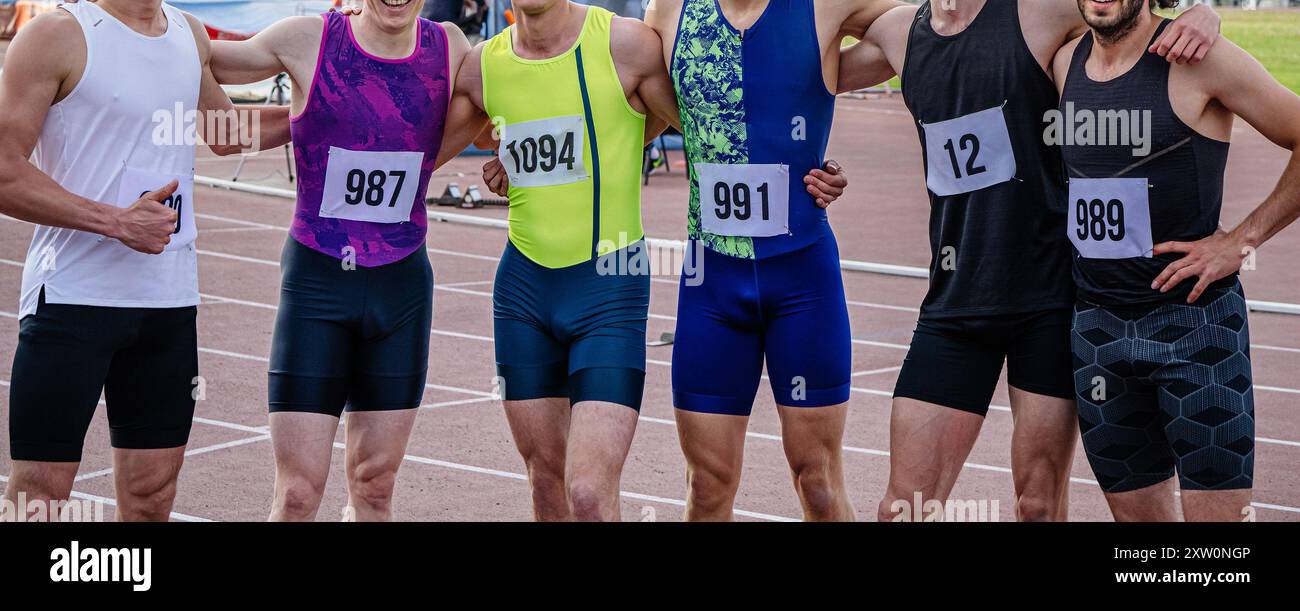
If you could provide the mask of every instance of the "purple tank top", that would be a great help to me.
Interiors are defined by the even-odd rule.
[[[341,260],[352,253],[358,266],[374,267],[396,262],[424,246],[427,227],[425,195],[440,147],[450,95],[447,37],[439,24],[419,18],[416,50],[406,59],[390,60],[369,55],[355,42],[349,18],[337,13],[326,13],[316,72],[303,113],[291,119],[291,131],[298,174],[297,204],[290,235],[303,245]]]

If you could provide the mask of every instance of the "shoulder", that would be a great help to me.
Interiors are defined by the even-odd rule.
[[[1057,51],[1052,60],[1051,69],[1052,75],[1057,87],[1058,91],[1062,91],[1069,73],[1070,67],[1077,49],[1086,35],[1079,36],[1067,42]]]
[[[267,28],[264,32],[284,37],[307,35],[318,37],[321,33],[328,17],[324,14],[314,16],[290,16],[277,21]]]
[[[1196,84],[1198,88],[1216,97],[1227,90],[1245,90],[1257,85],[1266,85],[1271,78],[1258,61],[1242,48],[1225,37],[1221,37],[1201,62],[1171,65],[1171,75],[1176,75]]]
[[[634,19],[616,16],[612,19],[610,45],[611,53],[617,65],[650,66],[655,62],[662,62],[661,51],[662,40],[657,32],[644,22]]]
[[[892,32],[902,31],[906,31],[917,17],[918,12],[920,7],[916,5],[905,5],[892,8],[881,15],[872,25],[873,30],[878,28]]]
[[[468,39],[460,27],[451,22],[439,22],[438,24],[446,35],[449,54],[453,57],[462,57],[472,49]]]
[[[1077,0],[1018,0],[1017,12],[1021,20],[1021,28],[1026,34],[1037,33],[1048,39],[1054,39],[1058,44],[1080,30],[1084,26]]]
[[[62,42],[61,37],[80,34],[81,28],[76,17],[66,10],[58,9],[40,14],[22,28],[14,38],[15,43],[20,40],[26,40],[28,45],[43,44],[53,47],[57,46]]]
[[[653,27],[657,30],[665,26],[674,27],[681,11],[683,4],[683,0],[654,0],[647,5],[645,12],[645,22]]]
[[[191,14],[185,11],[177,9],[186,20],[200,52],[201,57],[206,60],[210,56],[211,43],[211,39],[205,26],[195,17]]]
[[[66,10],[54,10],[39,15],[18,31],[6,52],[5,68],[13,69],[33,70],[39,72],[72,68],[78,57],[86,54],[85,39],[77,18]],[[18,68],[20,62],[24,67]]]

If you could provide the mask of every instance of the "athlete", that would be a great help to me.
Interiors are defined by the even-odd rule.
[[[1052,67],[1062,96],[1060,110],[1048,131],[1064,141],[1063,156],[1069,178],[1068,234],[1074,248],[1073,275],[1079,289],[1073,324],[1074,377],[1084,449],[1117,521],[1175,521],[1181,518],[1174,491],[1181,492],[1181,517],[1190,521],[1239,521],[1250,516],[1255,437],[1248,312],[1238,273],[1244,259],[1300,215],[1300,98],[1277,82],[1256,60],[1232,42],[1223,42],[1199,64],[1171,65],[1142,51],[1171,24],[1153,9],[1172,8],[1173,0],[1077,1],[1090,31],[1058,52]],[[1290,161],[1275,190],[1232,231],[1219,230],[1224,178],[1234,116],[1239,116],[1273,142],[1290,151]],[[1093,128],[1075,127],[1082,121],[1092,121]]]
[[[292,135],[298,172],[297,205],[283,252],[281,296],[270,359],[268,398],[277,471],[271,520],[314,520],[328,476],[337,428],[346,411],[346,471],[349,495],[344,520],[373,521],[390,519],[394,484],[426,385],[432,309],[433,276],[425,245],[427,221],[424,199],[432,170],[467,146],[444,143],[444,128],[456,72],[470,46],[459,28],[418,18],[423,0],[402,2],[366,0],[364,13],[285,18],[247,41],[217,43],[214,72],[223,83],[247,83],[287,71],[293,83]]]
[[[659,47],[655,32],[640,22],[565,0],[514,0],[515,24],[471,51],[458,78],[448,124],[464,138],[473,138],[492,117],[501,167],[509,177],[510,229],[493,290],[497,369],[507,418],[528,472],[536,520],[619,520],[619,481],[638,418],[645,373],[645,333],[649,299],[649,273],[640,216],[640,174],[643,145],[676,112],[670,84],[660,62],[643,50]]]
[[[187,134],[200,134],[217,154],[235,153],[254,141],[269,149],[286,143],[289,135],[272,125],[288,111],[257,107],[268,123],[258,134],[250,132],[253,122],[239,119],[209,69],[210,45],[205,28],[192,17],[157,0],[104,0],[65,5],[30,22],[8,47],[0,89],[0,213],[37,224],[24,267],[20,301],[19,341],[14,357],[9,418],[10,450],[14,465],[4,497],[32,519],[59,519],[49,503],[68,500],[80,462],[86,433],[103,391],[111,435],[117,515],[119,521],[168,520],[195,407],[193,392],[198,374],[195,306],[199,303],[193,204],[194,142]]]
[[[529,133],[507,127],[513,122],[532,121],[569,111],[558,108],[516,112],[537,102],[520,100],[508,107],[499,159],[485,165],[485,182],[496,190],[508,190],[511,200],[511,239],[497,279],[497,366],[506,384],[507,414],[528,467],[537,519],[610,519],[617,514],[617,481],[635,427],[645,372],[645,325],[649,281],[644,272],[625,278],[593,276],[601,289],[616,300],[585,288],[573,265],[565,268],[566,278],[553,269],[576,261],[602,269],[603,260],[640,260],[643,255],[639,209],[626,213],[627,239],[609,240],[620,227],[608,221],[608,203],[598,204],[599,240],[590,226],[567,227],[575,236],[568,260],[540,261],[526,249],[535,239],[515,229],[517,220],[533,221],[539,211],[523,204],[546,200],[542,192],[520,187],[521,176],[532,185],[546,185],[527,175]],[[624,99],[631,100],[634,118],[646,108],[654,111],[645,130],[647,138],[658,134],[664,123],[680,127],[680,113],[663,65],[653,53],[664,43],[642,23],[617,17],[610,19],[615,75],[623,84],[623,93],[607,86],[616,108],[610,121],[597,116],[587,125],[606,126],[621,121]],[[585,10],[573,3],[514,1],[516,12],[525,14],[516,33],[499,35],[484,51],[485,96],[492,98],[495,82],[528,83],[518,73],[545,75],[571,66],[541,70],[530,68],[514,54],[533,36],[557,40],[533,55],[547,58],[574,44],[573,55],[580,64],[587,43],[546,31],[564,14]],[[560,320],[581,320],[590,328],[567,347],[568,403],[564,398],[565,357],[562,352],[573,332],[539,320],[537,292],[544,286],[556,286],[576,302],[559,309]],[[846,182],[835,167],[823,170],[813,163],[809,177],[803,178],[810,201],[827,206],[840,195]],[[615,153],[629,203],[641,204],[632,174],[640,172],[640,142],[634,149],[629,137],[638,127],[631,124]],[[536,240],[538,256],[560,248],[557,240]],[[650,75],[635,91],[627,81],[636,74]],[[603,242],[628,251],[628,255],[599,248]],[[520,348],[506,339],[536,337]],[[582,110],[581,100],[571,94],[568,107]],[[608,18],[602,9],[585,9],[603,21]],[[592,205],[584,198],[573,198],[571,205]],[[610,151],[604,138],[598,138],[599,151]],[[603,169],[611,164],[592,150]],[[491,77],[492,68],[502,69],[503,77]],[[489,113],[500,117],[499,113],[489,99]],[[554,216],[585,217],[565,211]],[[568,507],[564,506],[565,483],[568,490]],[[510,95],[516,88],[499,87]],[[581,81],[568,85],[584,88]]]
[[[1077,434],[1069,332],[1075,288],[1071,280],[1069,243],[1064,239],[1066,190],[1058,147],[1044,140],[1042,118],[1057,108],[1058,96],[1048,70],[1057,51],[1086,28],[1072,0],[954,0],[893,9],[875,22],[858,45],[847,52],[842,67],[841,92],[869,86],[897,72],[905,83],[903,99],[918,123],[930,200],[931,284],[896,386],[891,418],[890,481],[877,513],[880,520],[906,519],[915,501],[947,500],[979,432],[1005,361],[1013,416],[1012,463],[1017,518],[1024,521],[1067,520],[1069,477]],[[1170,61],[1199,61],[1217,36],[1218,19],[1209,8],[1198,7],[1188,11],[1150,47]]]
[[[647,11],[646,20],[661,35],[663,57],[674,83],[689,164],[690,192],[687,226],[692,253],[701,252],[702,283],[682,275],[673,358],[673,396],[680,439],[688,466],[687,520],[729,520],[739,484],[748,422],[765,363],[782,423],[782,436],[796,489],[807,520],[851,520],[855,516],[844,486],[841,447],[850,390],[851,339],[836,241],[823,206],[810,191],[822,187],[822,166],[833,116],[842,37],[862,35],[875,18],[898,3],[886,0],[815,3],[810,0],[659,0]]]

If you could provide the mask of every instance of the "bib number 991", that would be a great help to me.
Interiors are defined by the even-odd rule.
[[[745,183],[730,185],[724,182],[717,182],[714,187],[714,199],[716,206],[714,212],[719,220],[733,219],[740,221],[747,221],[753,216],[753,210],[751,192],[751,186]],[[759,205],[760,213],[759,220],[765,221],[770,220],[770,188],[767,183],[763,183],[753,190],[758,194],[760,201]]]

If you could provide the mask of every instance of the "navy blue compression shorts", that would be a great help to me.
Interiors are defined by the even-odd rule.
[[[1074,313],[1073,346],[1080,430],[1085,452],[1101,488],[1111,494],[1153,486],[1177,475],[1182,490],[1223,490],[1252,488],[1255,440],[1253,389],[1247,304],[1239,282],[1229,288],[1208,290],[1195,304],[1178,303],[1120,308],[1078,304]]]
[[[693,412],[749,416],[766,362],[776,404],[789,407],[824,407],[848,402],[851,384],[851,337],[837,243],[832,233],[803,249],[760,259],[740,258],[689,246],[687,256],[702,256],[694,274],[682,274],[672,368],[674,403],[677,409]]]
[[[343,411],[381,411],[417,408],[425,390],[432,316],[433,273],[425,249],[420,249],[396,262],[376,267],[344,266],[344,261],[306,247],[290,237],[283,248],[281,297],[272,344],[269,373],[269,406],[271,412],[306,412],[340,416]]]
[[[572,266],[554,269],[537,264],[508,242],[498,267],[493,294],[495,349],[498,375],[501,379],[505,401],[568,397],[571,405],[588,401],[600,401],[640,409],[644,387],[650,274],[644,242],[637,242],[624,249]]]

